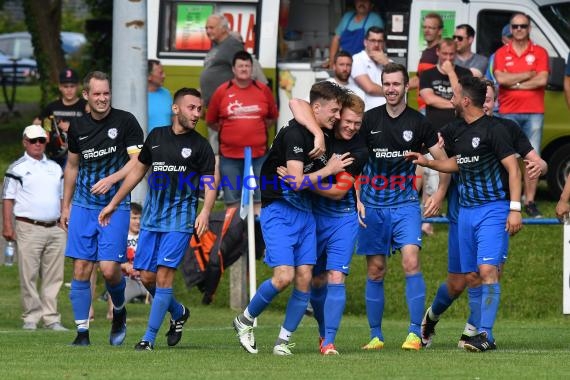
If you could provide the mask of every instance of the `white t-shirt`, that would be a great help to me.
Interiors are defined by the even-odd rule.
[[[325,80],[334,83],[349,90],[350,90],[360,97],[363,101],[365,98],[365,94],[359,86],[357,85],[352,77],[349,77],[347,85],[344,85],[338,82],[335,77],[330,77]]]
[[[381,86],[382,65],[376,64],[368,55],[365,50],[364,50],[359,53],[353,55],[353,62],[351,72],[351,78],[354,82],[358,76],[364,75],[368,75],[371,81]],[[365,103],[365,111],[384,104],[386,103],[385,97],[381,96],[375,96],[366,94],[361,88],[360,90],[364,95],[363,99]]]

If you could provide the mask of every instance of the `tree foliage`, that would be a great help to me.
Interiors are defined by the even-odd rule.
[[[57,96],[58,73],[65,67],[65,61],[60,39],[62,7],[62,0],[23,0],[23,4],[26,24],[31,37],[38,68],[41,93],[40,106],[44,107],[51,98]]]
[[[113,0],[85,0],[90,9],[92,19],[86,20],[85,31],[87,41],[87,45],[83,55],[83,61],[81,67],[83,74],[93,70],[98,70],[111,73],[112,57],[112,28],[113,6]]]

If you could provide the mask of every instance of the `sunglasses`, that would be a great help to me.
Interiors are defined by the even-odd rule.
[[[453,35],[453,40],[457,40],[457,41],[461,42],[465,39],[463,38],[465,37],[457,35]]]
[[[39,142],[41,144],[45,144],[47,141],[47,139],[42,137],[39,138],[35,138],[26,140],[31,144],[35,144]]]
[[[511,24],[511,28],[514,30],[519,29],[523,29],[523,30],[528,28],[529,26],[529,24]]]

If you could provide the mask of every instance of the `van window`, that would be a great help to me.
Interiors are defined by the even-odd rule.
[[[501,37],[501,33],[504,26],[509,24],[510,19],[512,12],[499,11],[495,10],[484,10],[479,13],[477,21],[476,39],[477,53],[488,57],[493,54],[496,50],[502,46]],[[558,57],[559,55],[546,37],[543,31],[539,28],[535,22],[531,20],[531,32],[530,37],[533,42],[545,48],[550,57]]]
[[[538,8],[543,15],[563,39],[567,46],[570,46],[570,2],[565,2],[567,3],[562,3],[545,6]]]
[[[489,57],[498,49],[502,46],[501,35],[503,27],[508,24],[512,13],[503,11],[493,10],[482,10],[478,15],[476,33],[476,53]]]

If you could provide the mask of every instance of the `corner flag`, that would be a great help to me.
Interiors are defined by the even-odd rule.
[[[253,194],[254,190],[257,186],[253,170],[252,161],[252,156],[251,147],[244,147],[244,170],[242,182],[243,183],[242,188],[240,210],[240,216],[243,220],[247,217],[249,210],[250,203],[252,206],[253,198]]]

